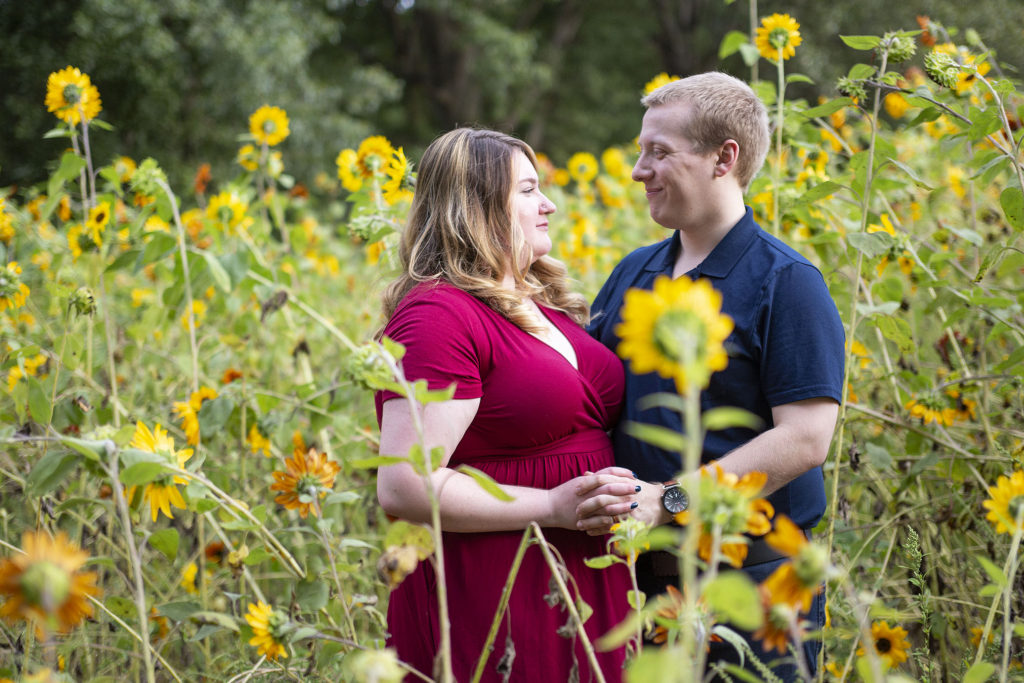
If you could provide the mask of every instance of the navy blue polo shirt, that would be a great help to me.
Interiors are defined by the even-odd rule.
[[[725,406],[740,407],[762,418],[764,430],[773,426],[771,407],[823,396],[840,402],[844,359],[844,328],[820,271],[786,244],[763,231],[754,221],[749,206],[744,217],[732,228],[703,262],[686,274],[693,279],[707,278],[722,295],[722,311],[733,319],[735,327],[725,344],[729,357],[727,368],[712,375],[709,386],[701,394],[702,411]],[[629,421],[656,424],[683,431],[680,414],[665,408],[638,409],[638,399],[651,393],[675,391],[674,381],[651,373],[640,375],[631,373],[627,362],[624,411],[613,436],[617,463],[647,481],[667,481],[682,471],[681,456],[630,437],[623,428]],[[615,332],[625,292],[630,288],[652,289],[655,277],[671,274],[680,247],[676,233],[662,242],[636,250],[621,261],[594,300],[589,333],[615,352],[620,341]],[[788,516],[803,529],[815,527],[826,505],[822,468],[815,467],[768,497],[777,512]],[[704,442],[702,462],[718,459],[760,433],[745,427],[708,432]]]

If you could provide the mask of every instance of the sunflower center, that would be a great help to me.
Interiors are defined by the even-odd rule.
[[[283,612],[275,610],[270,613],[267,619],[267,631],[273,637],[275,641],[279,642],[283,641],[288,629],[289,621],[287,615]]]
[[[892,650],[892,644],[889,638],[881,637],[876,640],[876,650],[880,655],[884,655]]]
[[[264,133],[270,134],[275,132],[277,127],[273,120],[268,119],[263,122],[262,129]]]
[[[33,605],[41,606],[45,611],[53,612],[68,599],[71,587],[70,577],[66,571],[55,563],[48,561],[39,561],[34,563],[21,574],[20,585],[27,602]]]
[[[774,47],[778,49],[784,48],[788,45],[790,37],[790,33],[788,29],[780,27],[772,29],[769,35],[769,43]]]
[[[315,496],[320,486],[320,479],[315,475],[310,473],[306,473],[299,478],[296,484],[296,493]]]
[[[703,321],[691,311],[671,310],[659,317],[654,327],[653,342],[657,349],[666,357],[675,362],[686,364],[696,359],[701,345],[698,341],[704,337],[705,326]]]
[[[77,85],[69,82],[63,89],[62,94],[63,98],[68,105],[71,106],[78,104],[81,99],[82,89]]]
[[[1007,508],[1010,517],[1016,522],[1024,512],[1024,494],[1021,494],[1014,497],[1008,501]]]

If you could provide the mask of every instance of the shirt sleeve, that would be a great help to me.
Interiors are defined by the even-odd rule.
[[[763,346],[762,351],[761,379],[766,399],[772,407],[812,398],[826,397],[840,402],[845,358],[845,332],[834,302],[819,271],[809,264],[796,263],[779,271],[774,282],[769,285],[761,316]]]
[[[482,397],[481,353],[479,341],[483,339],[480,319],[472,307],[473,302],[464,300],[450,292],[436,290],[401,306],[386,325],[384,335],[406,347],[400,363],[408,381],[425,380],[430,390],[440,390],[456,384],[454,399],[469,399]],[[380,403],[401,396],[394,392],[384,391],[378,393]]]

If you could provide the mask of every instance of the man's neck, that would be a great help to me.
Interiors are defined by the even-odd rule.
[[[674,278],[686,273],[704,261],[725,236],[745,216],[746,208],[740,195],[737,202],[730,202],[728,208],[704,220],[700,224],[678,230],[680,246],[673,270]]]

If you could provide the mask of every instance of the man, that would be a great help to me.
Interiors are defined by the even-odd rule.
[[[716,460],[724,470],[739,475],[756,470],[768,474],[764,494],[776,509],[807,532],[819,522],[826,505],[822,471],[838,412],[843,375],[844,331],[835,306],[819,271],[790,247],[759,229],[742,196],[764,160],[770,140],[768,117],[763,104],[745,83],[723,73],[706,73],[668,83],[641,100],[646,109],[639,138],[640,154],[631,177],[644,184],[653,220],[673,232],[667,240],[634,251],[617,266],[593,303],[590,333],[614,351],[620,343],[615,333],[625,292],[632,287],[650,289],[656,276],[707,278],[723,298],[723,310],[736,325],[725,344],[730,356],[726,370],[715,373],[701,396],[702,410],[723,406],[740,407],[760,417],[765,426],[760,432],[736,427],[706,434],[702,462]],[[639,409],[638,399],[648,394],[675,391],[674,383],[655,374],[633,375],[627,365],[624,413],[614,436],[617,463],[647,482],[636,495],[632,514],[655,525],[670,523],[678,492],[663,485],[681,473],[680,456],[635,439],[623,429],[630,422],[656,424],[682,431],[679,414],[664,408]],[[590,475],[581,485],[580,528],[599,534],[612,522],[605,512],[616,499],[611,485],[623,482],[618,469]],[[650,596],[679,581],[674,564],[652,553],[641,557],[638,568],[641,589]],[[744,570],[758,584],[784,561],[762,541],[752,542]],[[731,645],[714,643],[709,661],[737,659]],[[823,595],[818,595],[807,620],[823,626]],[[812,667],[821,643],[811,642],[805,648]],[[775,659],[751,643],[764,662]],[[790,667],[776,671],[788,679],[796,674]]]

